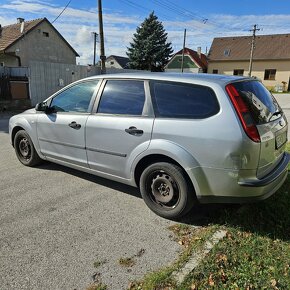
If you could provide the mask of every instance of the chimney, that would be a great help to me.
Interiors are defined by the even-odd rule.
[[[17,19],[17,23],[21,23],[24,22],[25,19],[20,17],[18,18]]]
[[[197,53],[199,57],[200,59],[201,57],[201,47],[197,47]]]

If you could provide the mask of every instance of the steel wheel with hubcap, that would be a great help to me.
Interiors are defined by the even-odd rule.
[[[163,162],[155,163],[147,167],[143,172],[140,179],[140,189],[142,197],[149,208],[157,214],[166,218],[179,218],[185,214],[193,207],[195,199],[194,192],[191,185],[185,176],[185,174],[181,168],[174,164]]]
[[[35,149],[31,139],[30,137],[25,130],[21,130],[16,133],[16,134],[14,138],[14,146],[17,157],[21,163],[27,166],[34,166],[40,163],[42,160],[38,155]]]

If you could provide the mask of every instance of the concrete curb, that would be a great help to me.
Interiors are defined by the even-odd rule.
[[[202,261],[205,257],[212,249],[216,244],[226,236],[227,232],[228,231],[222,230],[217,230],[205,244],[203,248],[200,250],[194,253],[185,265],[180,269],[179,270],[172,273],[172,277],[175,279],[178,284],[180,284],[184,281],[185,277],[197,267]]]

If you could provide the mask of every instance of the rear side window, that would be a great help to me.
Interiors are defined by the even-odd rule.
[[[151,92],[154,97],[153,101],[156,115],[157,117],[176,118],[181,118],[200,119],[209,117],[219,112],[219,105],[213,90],[208,87],[181,83],[155,81],[151,83]]]
[[[115,114],[122,115],[142,115],[145,100],[144,81],[127,80],[108,80],[103,91],[97,113]]]
[[[232,84],[236,89],[241,97],[242,97],[244,101],[248,106],[252,116],[254,120],[257,125],[262,124],[269,122],[272,118],[274,112],[282,111],[277,102],[269,91],[258,81],[244,81],[242,82],[238,82]]]

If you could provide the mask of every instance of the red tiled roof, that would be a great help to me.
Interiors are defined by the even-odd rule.
[[[207,69],[208,65],[207,58],[204,54],[201,53],[200,57],[198,53],[198,52],[195,51],[186,47],[185,47],[184,51],[185,55],[190,55],[192,58],[200,68],[205,69]],[[183,50],[182,48],[181,50],[174,54],[171,59],[172,59],[177,55],[182,54]]]
[[[249,60],[250,56],[251,44],[252,36],[240,36],[236,37],[230,37],[214,38],[208,56],[209,61],[215,61],[219,60],[226,61]],[[259,60],[267,60],[290,59],[290,34],[277,34],[275,35],[262,35],[256,36],[255,42],[254,59]],[[225,55],[225,50],[229,51],[229,55]]]
[[[24,28],[22,34],[21,31],[21,27],[22,23],[13,24],[1,27],[0,40],[0,52],[3,52],[20,39],[25,35],[31,31],[41,23],[46,20],[53,28],[56,32],[66,43],[74,52],[76,56],[80,56],[78,54],[72,47],[63,37],[46,18],[39,18],[41,19],[37,19],[28,21],[24,21]]]
[[[1,31],[0,42],[0,51],[4,51],[6,49],[25,34],[26,34],[36,26],[44,20],[44,18],[40,18],[42,19],[37,19],[29,21],[24,21],[24,26],[23,33],[21,33],[21,23],[14,24],[2,27]]]

